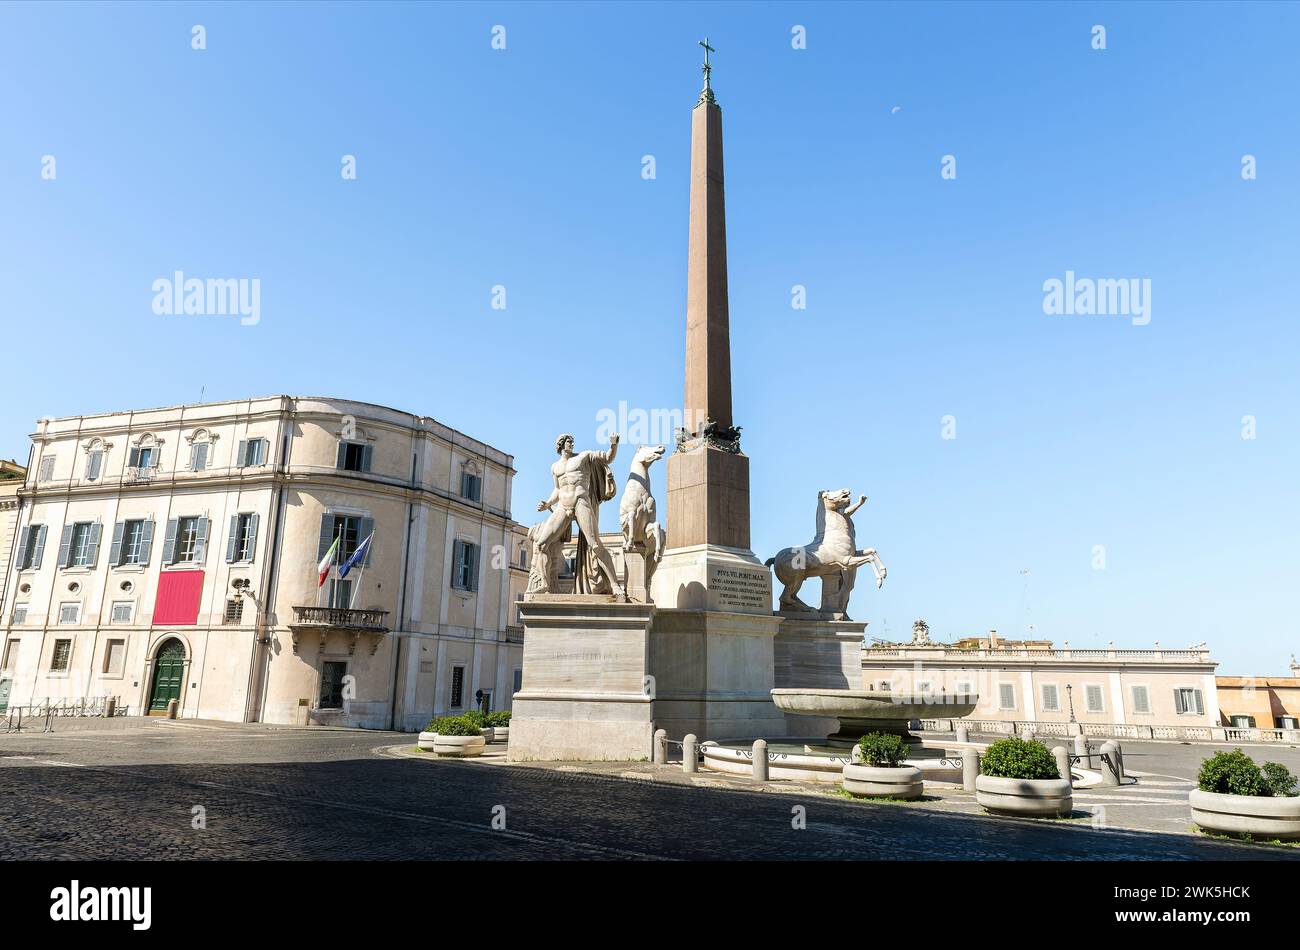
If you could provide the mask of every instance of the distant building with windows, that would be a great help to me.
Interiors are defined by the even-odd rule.
[[[1078,648],[1055,648],[1051,641],[1008,641],[999,639],[995,630],[987,637],[964,638],[950,644],[928,642],[928,627],[916,632],[912,643],[870,645],[862,651],[863,689],[873,691],[980,697],[970,723],[996,731],[1065,735],[1076,733],[1154,738],[1211,738],[1210,729],[1220,725],[1216,664],[1205,647],[1166,650],[1157,643],[1153,649]]]
[[[1287,677],[1247,677],[1219,676],[1217,682],[1222,725],[1237,730],[1249,730],[1255,732],[1281,730],[1297,733],[1295,739],[1300,739],[1300,665],[1293,655],[1290,666],[1291,675]]]
[[[32,437],[31,469],[21,475],[13,543],[2,561],[0,688],[11,706],[112,697],[131,714],[164,714],[173,699],[179,716],[290,724],[331,723],[416,730],[435,715],[475,708],[477,694],[493,709],[508,708],[522,668],[522,632],[514,605],[526,587],[525,532],[510,516],[513,457],[431,419],[374,405],[330,398],[276,396],[257,399],[44,420]]]

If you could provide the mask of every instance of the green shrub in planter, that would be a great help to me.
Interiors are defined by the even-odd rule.
[[[511,717],[510,711],[498,711],[487,714],[487,725],[494,728],[504,728],[509,726]]]
[[[476,709],[464,712],[463,717],[471,722],[479,729],[487,728],[490,725],[488,721],[488,716],[479,710]]]
[[[1012,737],[993,742],[981,756],[980,773],[986,776],[1030,780],[1061,779],[1054,756],[1048,748],[1040,742]]]
[[[859,743],[864,763],[874,768],[899,768],[910,753],[908,743],[899,735],[877,732],[864,735]]]
[[[1263,779],[1272,797],[1295,797],[1300,795],[1300,790],[1296,790],[1298,779],[1282,763],[1268,762],[1262,766]]]
[[[1214,793],[1249,796],[1270,797],[1272,793],[1260,769],[1248,755],[1237,749],[1230,752],[1218,752],[1203,761],[1198,776],[1198,786],[1202,791]]]
[[[432,719],[426,731],[446,736],[475,736],[480,735],[480,727],[476,725],[466,715],[456,717],[443,717]]]

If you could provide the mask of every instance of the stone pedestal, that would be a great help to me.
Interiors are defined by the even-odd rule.
[[[653,753],[654,703],[648,666],[650,628],[656,609],[648,604],[616,603],[606,595],[540,595],[519,605],[525,631],[521,690],[514,695],[508,756],[511,761],[564,760],[648,760]]]
[[[786,735],[784,714],[773,705],[769,692],[773,687],[773,641],[782,622],[778,616],[714,611],[656,608],[650,639],[650,667],[655,693],[655,724],[675,740],[691,732],[706,741],[761,737],[776,738]]]
[[[771,616],[772,578],[770,569],[763,565],[748,550],[722,547],[710,544],[701,544],[688,547],[669,548],[654,573],[652,584],[652,600],[658,607]]]
[[[805,617],[785,615],[774,642],[774,679],[776,688],[863,689],[861,651],[867,622],[823,620],[813,615]],[[783,713],[787,718],[787,733],[792,736],[825,736],[839,730],[839,720]]]
[[[647,560],[645,544],[638,542],[629,550],[622,553],[620,574],[625,591],[629,599],[638,603],[653,603],[651,586],[657,565],[651,560]]]

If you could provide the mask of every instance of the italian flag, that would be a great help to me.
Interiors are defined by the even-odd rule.
[[[319,579],[318,588],[324,585],[327,579],[339,545],[339,538],[337,535],[330,547],[318,565],[318,569]]]

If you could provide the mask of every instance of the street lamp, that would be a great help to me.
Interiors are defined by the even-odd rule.
[[[1067,695],[1069,706],[1069,720],[1072,724],[1076,721],[1075,716],[1072,698],[1072,685],[1067,683]]]

